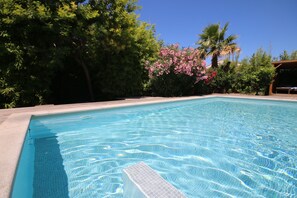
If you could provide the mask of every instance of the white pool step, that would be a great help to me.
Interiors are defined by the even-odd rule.
[[[124,195],[124,198],[185,198],[185,195],[184,195],[172,185],[164,179],[157,173],[151,168],[143,162],[141,162],[123,169],[123,179],[124,187],[123,191]]]

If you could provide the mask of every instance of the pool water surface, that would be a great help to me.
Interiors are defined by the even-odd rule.
[[[123,197],[122,169],[130,165],[143,161],[189,198],[200,197],[297,197],[297,103],[246,99],[220,98],[203,99],[119,108],[48,116],[32,117],[22,152],[11,197]]]

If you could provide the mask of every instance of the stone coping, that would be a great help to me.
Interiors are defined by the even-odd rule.
[[[239,95],[211,94],[213,95],[202,96],[180,97],[165,98],[159,97],[148,97],[136,99],[129,99],[114,101],[76,104],[62,105],[48,105],[35,107],[0,110],[0,116],[4,115],[5,119],[0,125],[0,169],[1,167],[0,176],[0,197],[4,198],[8,198],[10,195],[14,177],[24,140],[30,121],[32,115],[45,115],[83,111],[104,109],[129,106],[149,104],[157,103],[170,102],[203,98],[223,97],[232,98],[236,98],[272,100],[291,101],[297,101],[297,97],[284,99],[282,98],[276,98],[264,96],[257,96]]]

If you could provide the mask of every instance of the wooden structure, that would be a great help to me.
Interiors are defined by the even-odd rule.
[[[276,80],[281,70],[292,70],[297,71],[297,60],[281,60],[283,61],[278,61],[272,62],[272,63],[276,69],[276,76],[269,88],[269,95],[271,95],[275,92],[276,93],[279,91],[284,91],[288,93],[289,94],[297,91],[297,75],[296,78],[296,83],[291,84],[283,85],[278,84],[277,80]],[[296,71],[295,73],[297,74]]]

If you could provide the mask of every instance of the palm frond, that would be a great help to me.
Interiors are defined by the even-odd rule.
[[[200,45],[199,48],[205,55],[209,55],[218,57],[240,52],[239,48],[235,42],[238,36],[236,35],[230,35],[226,38],[225,39],[226,31],[227,33],[229,23],[225,24],[221,30],[219,22],[218,24],[213,24],[206,27],[200,35],[200,40],[196,43]]]

